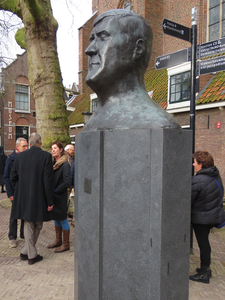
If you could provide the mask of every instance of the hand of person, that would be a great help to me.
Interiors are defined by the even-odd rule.
[[[50,206],[48,206],[47,210],[50,211],[52,210],[54,205]]]
[[[14,196],[9,197],[10,200],[13,201],[14,200]]]

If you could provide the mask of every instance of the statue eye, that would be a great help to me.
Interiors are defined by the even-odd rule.
[[[98,36],[102,41],[107,40],[110,35],[108,32],[102,31],[104,32],[100,32],[98,35]]]
[[[94,39],[94,36],[90,36],[90,39],[89,39],[91,43]]]

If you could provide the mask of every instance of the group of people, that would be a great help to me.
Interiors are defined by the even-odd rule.
[[[8,198],[12,201],[12,207],[9,228],[9,243],[10,247],[16,247],[17,231],[17,220],[21,218],[20,234],[20,238],[25,239],[24,246],[20,254],[20,260],[28,260],[28,264],[33,264],[42,260],[44,258],[37,253],[36,243],[44,221],[54,220],[56,237],[54,242],[47,247],[50,248],[56,248],[54,252],[59,253],[70,249],[69,238],[70,227],[67,219],[68,199],[68,191],[73,185],[75,165],[74,156],[74,145],[66,145],[65,151],[61,142],[56,141],[52,143],[51,150],[53,155],[41,149],[41,139],[40,135],[36,133],[31,133],[29,140],[30,149],[28,150],[28,144],[25,138],[18,138],[16,142],[16,148],[8,158],[4,155],[0,156],[0,163],[5,164],[4,169],[4,182],[2,185],[3,190],[5,185]],[[211,249],[209,241],[209,235],[211,228],[225,225],[225,214],[223,206],[223,201],[224,187],[218,170],[214,163],[212,155],[206,151],[196,151],[193,155],[194,161],[193,165],[195,169],[196,173],[192,180],[191,211],[191,221],[200,251],[200,268],[196,268],[197,274],[190,276],[189,279],[198,282],[209,283],[212,274],[210,266],[211,260]],[[3,148],[4,147],[0,147],[0,153],[4,153]]]
[[[20,255],[20,260],[28,260],[29,265],[39,262],[44,258],[37,253],[36,245],[39,234],[45,221],[54,220],[56,236],[55,242],[49,245],[48,248],[56,248],[54,252],[59,253],[70,249],[69,238],[70,227],[67,218],[68,189],[70,189],[73,184],[71,176],[71,164],[74,160],[74,145],[68,145],[69,151],[65,151],[62,143],[57,141],[53,142],[51,148],[52,154],[41,149],[42,144],[40,135],[36,133],[31,133],[29,140],[30,149],[28,150],[28,144],[25,138],[18,138],[16,142],[16,148],[12,154],[6,160],[4,175],[4,179],[7,195],[12,202],[12,205],[9,228],[9,243],[10,247],[16,247],[17,231],[17,220],[21,218],[20,237],[25,239],[25,243]]]

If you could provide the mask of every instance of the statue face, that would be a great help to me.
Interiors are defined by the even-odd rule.
[[[128,37],[125,33],[121,33],[120,29],[119,24],[116,18],[110,17],[105,17],[101,22],[96,25],[92,31],[90,39],[90,44],[84,52],[89,56],[88,65],[88,74],[86,78],[87,84],[95,91],[104,86],[115,83],[115,81],[120,79],[124,74],[124,73],[128,72],[127,67],[132,64],[132,50],[128,45]]]

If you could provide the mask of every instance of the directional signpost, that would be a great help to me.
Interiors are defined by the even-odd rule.
[[[225,56],[219,56],[217,57],[205,60],[200,61],[198,65],[198,74],[200,75],[207,74],[215,72],[224,71],[225,69]]]
[[[164,33],[186,41],[191,42],[191,58],[189,59],[190,55],[188,53],[188,48],[183,51],[179,51],[179,61],[178,58],[175,65],[176,53],[177,52],[166,55],[157,58],[155,64],[156,69],[163,68],[163,64],[166,67],[170,67],[176,65],[189,61],[191,61],[191,90],[190,113],[190,127],[193,132],[193,141],[192,150],[194,154],[195,148],[195,101],[196,79],[196,61],[197,39],[197,9],[193,7],[192,12],[192,28],[187,27],[169,20],[163,18],[163,23],[162,25]],[[193,248],[193,243],[192,230],[191,233],[191,248]],[[192,175],[194,175],[194,168],[192,171]]]
[[[202,58],[212,56],[223,53],[225,53],[225,38],[221,38],[221,39],[216,40],[205,43],[198,46],[198,53],[197,58],[201,59]]]
[[[187,48],[187,49],[182,50],[158,57],[156,59],[155,64],[155,68],[158,70],[164,68],[168,68],[177,65],[187,62],[191,60],[191,48]]]
[[[162,23],[163,31],[164,33],[181,39],[186,41],[191,42],[191,28],[187,27],[186,27],[182,25],[166,19],[163,19],[163,25]]]
[[[192,12],[192,28],[189,28],[182,25],[166,19],[163,19],[163,23],[162,25],[164,33],[183,40],[187,41],[191,43],[191,47],[183,50],[167,54],[156,58],[155,65],[156,69],[168,68],[177,65],[190,61],[191,61],[191,90],[190,113],[190,127],[193,131],[193,143],[192,150],[194,154],[195,148],[195,104],[196,82],[196,76],[211,73],[222,71],[225,71],[225,55],[212,58],[208,59],[200,59],[225,53],[225,38],[223,38],[205,43],[197,46],[197,9],[193,7]],[[191,235],[191,248],[193,248],[193,239]],[[196,59],[201,60],[197,64]],[[194,168],[192,171],[192,175],[194,175]],[[198,72],[195,72],[197,68]]]

